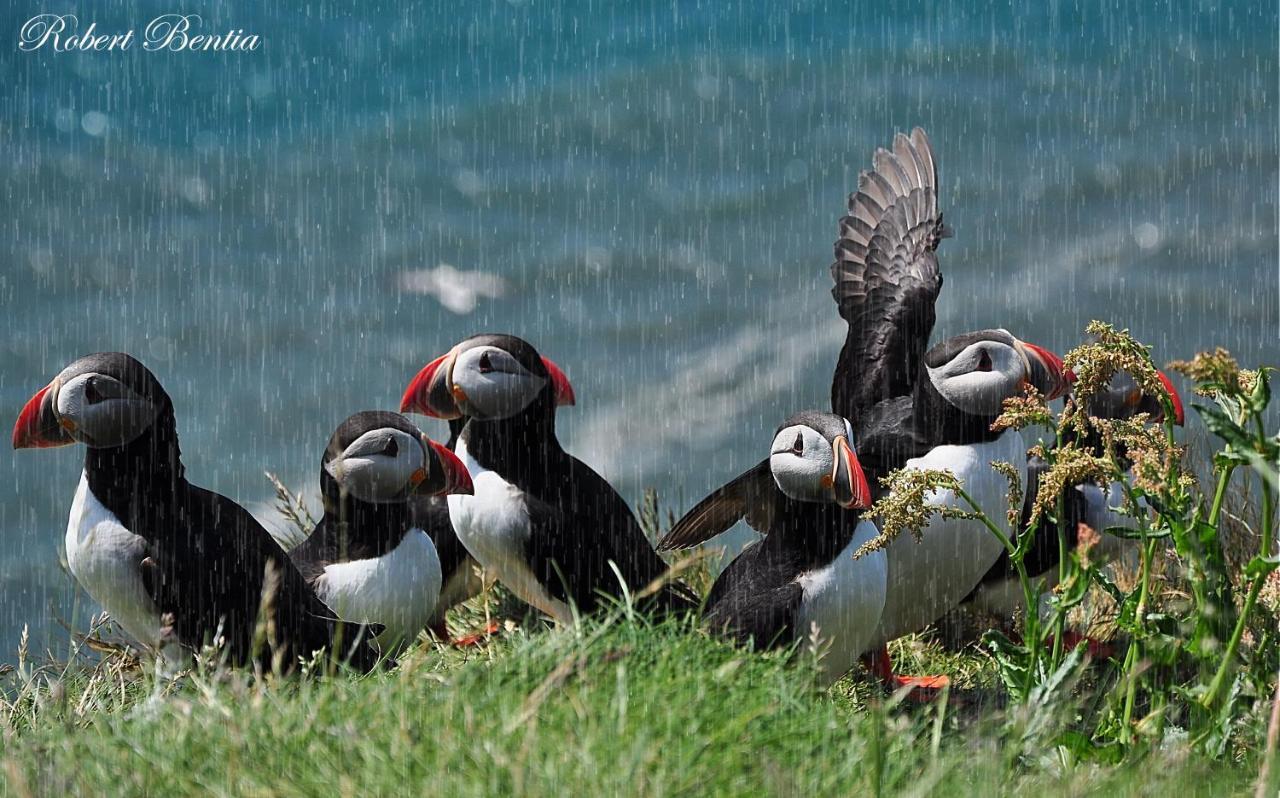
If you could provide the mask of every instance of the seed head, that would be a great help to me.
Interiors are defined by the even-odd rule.
[[[862,517],[869,520],[880,519],[880,534],[855,551],[854,558],[885,548],[905,530],[919,539],[933,517],[974,517],[973,513],[951,506],[944,502],[931,502],[930,498],[938,491],[957,491],[961,484],[950,471],[899,469],[882,478],[881,483],[886,489],[885,493]]]

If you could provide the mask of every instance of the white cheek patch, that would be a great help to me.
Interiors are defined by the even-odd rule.
[[[817,431],[805,426],[793,426],[781,430],[775,438],[771,451],[770,468],[775,482],[783,493],[793,499],[803,501],[828,501],[830,496],[830,486],[823,477],[831,478],[835,465],[832,447]],[[803,446],[802,454],[797,455],[792,451],[797,435],[802,436]]]
[[[74,437],[91,446],[103,447],[124,445],[141,435],[154,421],[158,413],[156,406],[125,388],[119,387],[127,396],[107,398],[91,403],[86,396],[87,387],[93,375],[81,375],[60,386],[57,394],[56,407],[59,418],[73,421],[75,425]]]
[[[535,375],[525,369],[508,353],[495,347],[479,347],[463,352],[457,359],[452,370],[452,382],[465,393],[468,414],[480,418],[496,419],[509,417],[520,412],[532,402],[547,383],[546,379]],[[485,354],[491,360],[493,370],[481,372],[480,361]]]
[[[926,369],[930,380],[943,398],[962,411],[973,414],[992,415],[1000,413],[1005,399],[1016,396],[1025,372],[1025,365],[1016,351],[1008,346],[986,346],[985,350],[991,360],[991,371],[977,371],[983,345],[975,344],[967,348],[942,367]]]
[[[477,418],[505,418],[519,413],[534,400],[546,381],[531,374],[519,375],[500,373],[471,373],[459,374],[455,371],[457,378],[456,383],[466,394],[468,407]]]
[[[408,435],[397,430],[392,433],[396,440],[398,452],[394,457],[375,453],[340,456],[326,464],[325,468],[347,493],[361,500],[374,503],[403,500],[414,472],[425,465],[420,445]],[[386,441],[386,432],[367,433],[346,449],[358,452],[371,447],[366,439],[376,434],[379,441]]]

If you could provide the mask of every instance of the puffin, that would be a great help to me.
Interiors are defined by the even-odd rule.
[[[172,401],[152,372],[129,354],[110,352],[87,355],[71,363],[24,405],[14,426],[12,442],[15,449],[52,447],[81,443],[87,446],[83,471],[71,507],[65,539],[68,567],[78,582],[137,642],[152,648],[174,640],[187,651],[200,651],[205,644],[217,644],[228,663],[291,671],[322,649],[332,651],[356,670],[367,671],[376,665],[379,655],[367,642],[369,629],[340,623],[317,596],[277,542],[243,507],[226,497],[191,484],[185,476]],[[261,607],[268,607],[267,646],[255,641]]]
[[[1134,528],[1134,520],[1120,511],[1126,501],[1123,486],[1118,480],[1104,486],[1088,483],[1067,487],[1062,497],[1063,517],[1055,522],[1042,521],[1024,559],[1024,566],[1043,591],[1051,589],[1057,584],[1059,568],[1059,537],[1061,532],[1069,549],[1075,549],[1081,524],[1099,533],[1098,542],[1091,551],[1091,557],[1101,560],[1113,559],[1132,547],[1134,541],[1104,532],[1110,528]],[[1124,420],[1146,413],[1149,423],[1164,423],[1166,412],[1161,398],[1144,392],[1129,372],[1117,371],[1102,389],[1090,397],[1086,409],[1088,415],[1099,419]],[[1025,604],[1018,577],[1005,551],[962,604],[1002,619],[1011,619]],[[1050,468],[1042,458],[1030,457],[1024,499],[1018,534],[1023,534],[1027,528],[1040,490],[1040,477]],[[1184,425],[1184,414],[1180,395],[1165,372],[1156,372],[1173,410],[1170,420],[1177,426]],[[1095,432],[1082,439],[1072,437],[1075,442],[1099,456],[1105,454],[1102,439]],[[1128,467],[1126,452],[1118,451],[1122,466]]]
[[[324,514],[308,538],[289,554],[320,599],[343,621],[379,624],[383,630],[374,641],[383,652],[395,652],[410,644],[436,615],[442,584],[441,562],[430,534],[414,522],[410,498],[472,492],[472,484],[466,468],[448,448],[428,438],[401,414],[384,411],[363,411],[346,418],[331,435],[320,460],[320,483]]]
[[[753,644],[758,649],[786,647],[803,640],[816,656],[822,681],[829,685],[853,667],[868,647],[884,606],[887,575],[885,552],[877,550],[855,559],[855,552],[878,535],[878,529],[856,511],[870,506],[871,492],[857,456],[850,422],[828,412],[807,411],[790,416],[775,432],[768,457],[697,504],[677,522],[659,544],[659,551],[693,547],[744,519],[765,537],[747,547],[719,574],[704,603],[703,620],[710,630],[740,644]]]
[[[576,402],[573,389],[563,371],[526,341],[510,335],[484,334],[468,338],[428,364],[408,383],[400,410],[446,419],[466,419],[453,449],[471,475],[475,494],[448,496],[449,517],[459,540],[492,578],[496,578],[521,599],[561,624],[572,624],[576,613],[594,612],[603,598],[641,591],[667,575],[667,567],[648,541],[630,508],[607,481],[563,449],[556,435],[556,409]],[[695,601],[675,582],[666,582],[645,603],[657,609],[692,609]]]
[[[848,330],[832,379],[832,411],[850,420],[859,445],[859,456],[878,499],[880,478],[899,468],[950,471],[997,524],[1008,526],[1003,511],[1008,482],[989,463],[1007,461],[1025,478],[1027,467],[1026,448],[1019,432],[991,430],[1005,399],[1020,396],[1029,384],[1048,400],[1063,395],[1068,386],[1061,360],[1049,350],[1021,340],[1004,329],[986,329],[956,335],[929,347],[942,280],[936,249],[949,234],[938,205],[938,168],[928,139],[918,127],[908,135],[898,133],[890,150],[877,149],[871,170],[862,172],[839,228],[831,270],[833,298]],[[998,558],[1004,546],[977,520],[934,518],[918,542],[911,534],[898,537],[886,549],[888,576],[884,610],[871,642],[875,646],[923,628],[959,604]],[[927,687],[941,686],[945,679],[894,677],[883,647],[872,662],[874,672],[889,681]],[[935,505],[966,506],[949,490],[934,490],[926,500]]]

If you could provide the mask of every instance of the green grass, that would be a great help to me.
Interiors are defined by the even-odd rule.
[[[852,676],[828,691],[817,689],[805,658],[749,653],[714,641],[685,622],[651,623],[619,614],[570,629],[515,628],[485,647],[462,651],[429,643],[412,652],[394,670],[366,677],[346,676],[278,681],[232,672],[195,674],[173,684],[128,672],[119,659],[71,671],[10,674],[21,694],[6,713],[0,772],[7,794],[183,794],[704,795],[762,794],[785,795],[986,795],[999,793],[1157,795],[1176,789],[1187,795],[1225,795],[1246,791],[1257,770],[1255,761],[1209,762],[1175,746],[1114,766],[1093,763],[1065,766],[1046,739],[991,708],[898,705],[864,678]],[[934,648],[917,645],[912,665],[971,665],[979,682],[984,668],[974,654],[944,655]]]

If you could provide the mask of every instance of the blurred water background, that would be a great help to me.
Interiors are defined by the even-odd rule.
[[[611,479],[634,505],[650,486],[677,512],[760,457],[776,424],[796,408],[827,405],[830,373],[844,332],[827,290],[836,219],[875,147],[917,124],[929,130],[941,168],[944,212],[956,235],[939,250],[946,278],[936,336],[996,325],[1063,352],[1095,317],[1129,327],[1165,360],[1223,344],[1247,363],[1280,364],[1277,258],[1277,11],[1274,3],[1157,2],[931,3],[488,2],[405,4],[328,2],[66,3],[16,1],[0,12],[0,416],[12,420],[24,401],[72,359],[95,350],[129,350],[155,370],[175,401],[189,478],[237,499],[270,521],[268,469],[313,497],[322,445],[335,424],[355,409],[391,407],[420,365],[476,331],[509,331],[527,338],[568,371],[580,402],[558,422],[566,446]],[[82,627],[93,610],[57,564],[82,448],[0,456],[0,661],[11,659],[23,624],[31,625],[33,648],[63,648],[68,635],[53,618]],[[18,52],[18,28],[35,13],[73,13],[102,32],[122,31],[171,12],[200,13],[205,33],[239,29],[263,39],[256,53]]]

